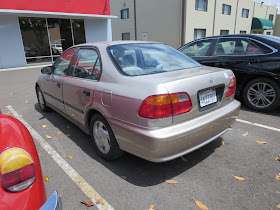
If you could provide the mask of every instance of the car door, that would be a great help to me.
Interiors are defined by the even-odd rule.
[[[215,44],[215,39],[211,38],[209,39],[198,40],[190,43],[178,49],[180,52],[190,57],[200,63],[203,64],[208,61],[210,53],[212,48]]]
[[[260,55],[264,55],[263,51],[255,44],[251,41],[245,38],[239,37],[227,37],[225,38],[221,38],[217,41],[215,46],[212,52],[209,53],[213,56],[208,57],[210,58],[203,64],[210,66],[229,69],[233,70],[239,84],[243,83],[243,80],[247,79],[253,72],[257,72],[260,68],[260,62],[258,56]]]
[[[66,113],[72,118],[80,123],[84,125],[85,123],[85,114],[86,110],[93,102],[95,86],[101,75],[101,66],[99,54],[97,49],[89,48],[80,48],[77,53],[70,66],[70,70],[68,76],[64,78],[63,94],[63,98],[65,106]]]
[[[69,49],[60,56],[55,62],[52,67],[52,73],[46,76],[45,80],[42,80],[43,92],[46,101],[56,109],[60,111],[65,112],[62,95],[63,93],[63,81],[66,76],[69,65],[75,53],[75,49]]]

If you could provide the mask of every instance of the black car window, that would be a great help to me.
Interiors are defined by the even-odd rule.
[[[67,71],[67,70],[72,59],[75,53],[75,49],[70,49],[63,53],[54,64],[53,67],[54,71],[53,73],[57,75],[66,75]]]
[[[246,49],[246,55],[255,55],[264,54],[264,53],[261,48],[257,46],[257,45],[250,41],[249,42]]]
[[[270,53],[274,52],[273,51],[272,49],[264,45],[259,42],[256,41],[252,39],[250,39],[250,41],[260,48],[265,54]]]
[[[209,49],[213,41],[211,38],[210,40],[208,40],[198,41],[191,44],[183,47],[179,49],[179,51],[186,55],[191,57],[202,56],[206,56]]]
[[[100,74],[100,65],[98,53],[95,50],[91,49],[80,49],[71,66],[71,75],[74,77],[97,80],[99,78]]]
[[[257,46],[255,44],[244,38],[238,38],[232,37],[234,38],[223,38],[219,39],[218,43],[217,43],[214,51],[214,55],[244,55],[251,54],[255,55],[259,54],[263,54],[263,51]]]

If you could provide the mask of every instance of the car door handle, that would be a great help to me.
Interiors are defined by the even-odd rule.
[[[88,96],[90,96],[90,90],[85,90],[87,89],[83,90],[83,95]]]
[[[60,82],[57,82],[56,85],[59,89],[61,86]]]

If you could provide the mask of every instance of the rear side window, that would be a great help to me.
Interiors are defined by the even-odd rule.
[[[59,75],[65,75],[67,74],[67,70],[72,59],[75,53],[75,51],[74,49],[70,49],[63,53],[54,64],[53,66],[54,72],[54,74]]]
[[[214,40],[206,40],[202,41],[198,41],[189,45],[182,47],[179,51],[186,55],[191,57],[202,56],[206,56],[208,51],[209,50],[211,45],[213,41]]]
[[[262,51],[266,54],[271,53],[274,51],[272,49],[256,41],[252,40],[250,41],[253,43],[261,49],[262,49]]]
[[[98,54],[95,50],[91,49],[80,49],[75,58],[71,67],[71,75],[74,77],[97,80],[99,78],[100,74],[100,63]]]
[[[131,76],[145,75],[166,72],[197,67],[201,66],[200,64],[184,55],[176,50],[166,45],[162,44],[144,43],[146,44],[128,44],[114,45],[107,48],[107,51],[112,60],[118,68],[124,73]]]
[[[214,55],[253,55],[264,54],[261,48],[260,48],[252,42],[249,41],[249,40],[242,38],[236,38],[232,37],[234,38],[223,38],[219,39],[218,43],[217,43],[214,51]]]

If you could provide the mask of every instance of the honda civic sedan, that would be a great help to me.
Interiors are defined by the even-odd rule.
[[[236,86],[236,80],[233,71],[202,66],[198,63],[172,48],[161,43],[133,41],[120,41],[83,44],[71,47],[60,56],[52,66],[43,68],[35,86],[39,105],[42,111],[55,110],[74,123],[91,136],[98,154],[106,160],[112,160],[121,156],[125,151],[150,161],[159,162],[171,160],[191,152],[213,141],[230,129],[239,114],[240,104],[234,97]]]
[[[229,69],[233,71],[237,80],[237,89],[236,94],[244,101],[245,105],[251,109],[262,112],[266,112],[276,110],[280,105],[280,51],[280,38],[278,37],[266,35],[246,34],[237,34],[233,35],[226,35],[203,38],[186,44],[178,49],[179,51],[204,65]]]

